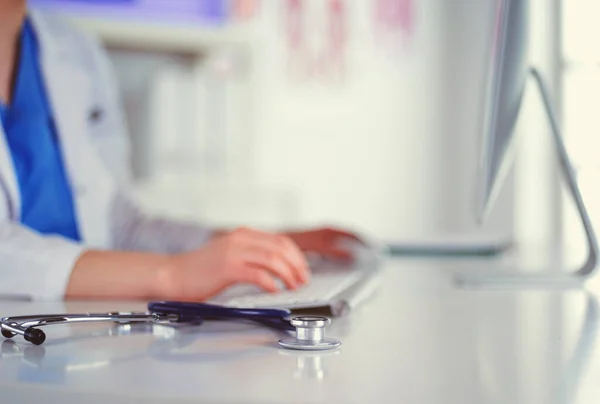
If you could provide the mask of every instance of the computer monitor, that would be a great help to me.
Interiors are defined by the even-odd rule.
[[[514,127],[518,117],[528,72],[528,38],[529,0],[496,0],[496,6],[489,65],[487,96],[484,113],[484,123],[479,164],[478,193],[476,203],[476,213],[478,221],[482,223],[486,218],[501,188],[502,183],[512,159]]]
[[[497,6],[490,50],[491,57],[484,115],[477,195],[476,214],[481,224],[485,220],[501,187],[505,175],[513,156],[514,130],[517,119],[521,111],[522,100],[528,78],[532,78],[539,92],[550,126],[562,173],[567,186],[574,200],[582,221],[589,248],[588,258],[582,267],[569,273],[555,268],[542,273],[515,269],[491,273],[484,270],[480,273],[459,275],[458,279],[461,284],[485,286],[560,286],[580,286],[584,281],[597,272],[598,246],[593,228],[579,189],[574,172],[559,129],[547,87],[540,72],[529,63],[528,52],[528,30],[530,18],[530,0],[497,0]]]

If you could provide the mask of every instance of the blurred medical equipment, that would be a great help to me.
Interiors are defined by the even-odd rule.
[[[294,77],[302,74],[302,66],[305,51],[304,46],[304,4],[303,0],[286,0],[284,12],[285,12],[284,19],[286,34],[288,57],[287,66],[288,74]]]
[[[329,18],[329,33],[328,44],[323,56],[325,63],[321,65],[324,70],[324,74],[331,73],[335,76],[343,77],[345,75],[346,55],[346,51],[348,40],[348,5],[345,1],[339,0],[330,0],[328,8]]]
[[[255,16],[259,12],[260,2],[257,0],[235,0],[232,6],[232,13],[235,19],[245,21]]]
[[[284,4],[284,17],[288,57],[288,71],[292,77],[326,79],[341,77],[345,74],[346,54],[348,43],[348,16],[351,3],[344,0],[327,0],[326,2],[305,0],[287,0]]]
[[[309,260],[312,273],[310,283],[300,289],[275,293],[265,293],[252,286],[235,286],[213,299],[211,303],[233,307],[267,307],[297,310],[303,309],[324,311],[329,315],[336,317],[344,315],[361,304],[373,294],[377,288],[378,274],[384,256],[387,252],[386,248],[375,243],[353,243],[347,242],[346,247],[353,253],[354,261],[347,263],[342,263],[316,257]]]
[[[280,345],[285,348],[303,350],[320,350],[336,348],[341,344],[339,340],[325,337],[324,329],[332,322],[327,317],[315,316],[302,316],[292,317],[289,310],[262,308],[234,308],[201,303],[161,301],[148,303],[148,312],[129,313],[125,312],[70,314],[28,315],[24,316],[5,317],[0,320],[0,327],[2,335],[7,338],[11,338],[17,335],[22,335],[25,340],[35,345],[42,345],[46,339],[46,335],[39,327],[54,325],[80,323],[114,322],[121,323],[134,323],[138,322],[163,324],[174,323],[192,323],[199,324],[206,320],[248,320],[281,331],[296,331],[296,337],[280,340]]]
[[[407,39],[411,37],[414,33],[416,20],[414,0],[376,0],[373,2],[374,12],[374,26],[377,45],[383,44],[387,48],[391,48],[393,52],[400,45],[404,45]]]
[[[546,115],[549,121],[560,164],[560,168],[570,192],[573,197],[585,231],[589,252],[586,262],[574,272],[567,274],[558,270],[532,273],[513,269],[508,272],[491,273],[483,272],[459,275],[458,280],[461,284],[484,286],[510,286],[579,287],[586,280],[597,273],[598,244],[589,215],[582,197],[575,173],[570,161],[556,117],[546,84],[537,68],[529,66],[527,43],[530,0],[501,0],[499,5],[493,39],[489,81],[480,164],[479,171],[480,175],[477,204],[477,215],[480,222],[485,220],[499,192],[502,181],[507,172],[514,145],[513,132],[519,113],[527,79],[530,75],[540,93]]]

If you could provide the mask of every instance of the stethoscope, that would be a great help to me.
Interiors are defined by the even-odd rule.
[[[4,363],[14,365],[14,359],[19,360],[22,365],[15,376],[22,382],[45,380],[54,380],[62,374],[87,371],[122,363],[148,358],[161,362],[190,363],[220,362],[235,359],[251,357],[260,360],[265,353],[261,348],[263,344],[242,345],[225,343],[222,347],[216,349],[212,344],[211,336],[222,341],[222,337],[214,334],[233,331],[242,332],[250,329],[240,324],[221,324],[213,322],[206,328],[199,324],[190,323],[174,324],[159,324],[145,322],[116,324],[111,327],[92,330],[83,329],[72,332],[67,336],[53,338],[47,341],[52,350],[47,352],[45,347],[31,344],[23,346],[10,339],[6,339],[0,343],[0,364]],[[139,350],[118,351],[113,355],[99,357],[93,353],[89,355],[63,356],[60,346],[64,344],[83,343],[87,340],[101,338],[134,337],[141,334],[152,336],[150,344]],[[321,381],[327,377],[327,363],[341,352],[336,349],[317,351],[280,349],[276,352],[294,365],[291,374],[294,379],[307,379]],[[207,336],[208,347],[200,350],[194,344],[200,341],[204,341]],[[198,332],[198,326],[204,330]]]
[[[11,338],[17,335],[23,336],[25,340],[35,345],[42,345],[46,339],[46,334],[39,327],[64,324],[105,322],[114,322],[124,324],[141,322],[145,323],[164,324],[191,323],[200,324],[206,320],[248,320],[277,330],[289,332],[294,331],[296,336],[279,340],[279,344],[282,348],[298,350],[325,350],[337,348],[342,344],[339,340],[325,336],[325,329],[331,322],[330,318],[319,316],[291,316],[291,311],[286,309],[254,308],[235,308],[203,303],[163,301],[149,302],[147,312],[117,312],[99,313],[35,315],[8,317],[0,318],[0,327],[2,335],[6,338]]]

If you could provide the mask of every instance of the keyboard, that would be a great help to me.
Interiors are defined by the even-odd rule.
[[[311,280],[307,285],[295,290],[286,290],[276,293],[266,293],[253,286],[235,286],[211,301],[213,303],[233,307],[258,308],[284,308],[292,310],[326,310],[331,316],[341,316],[360,304],[373,293],[377,285],[377,272],[381,259],[376,249],[371,247],[364,247],[359,250],[353,250],[354,261],[348,264],[316,259],[308,260],[311,268]]]

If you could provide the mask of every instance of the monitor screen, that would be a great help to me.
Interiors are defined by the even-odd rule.
[[[514,129],[521,106],[525,83],[529,71],[528,48],[528,38],[529,0],[497,0],[497,8],[491,52],[490,68],[485,111],[480,160],[477,215],[480,222],[485,219],[498,193],[513,156],[512,149]]]

